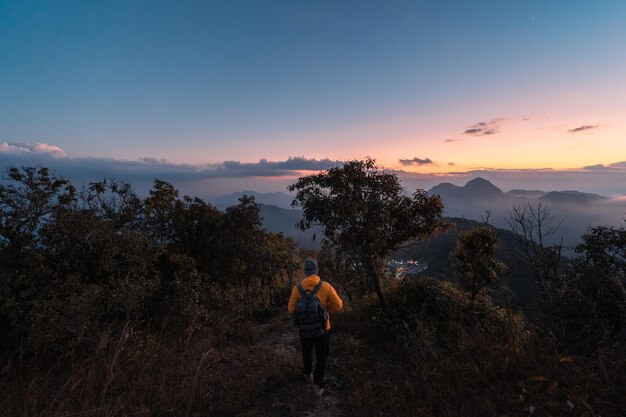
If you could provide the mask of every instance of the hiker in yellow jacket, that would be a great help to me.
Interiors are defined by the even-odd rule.
[[[306,319],[300,319],[300,335],[302,346],[305,379],[310,383],[314,383],[314,392],[320,398],[324,390],[324,374],[329,351],[329,332],[331,327],[329,316],[326,316],[325,324],[320,325],[319,320],[315,320],[305,323]],[[288,311],[293,316],[302,315],[303,303],[299,303],[303,297],[310,295],[316,296],[326,313],[331,313],[341,310],[343,303],[336,291],[329,283],[322,281],[318,275],[318,265],[316,259],[305,259],[304,264],[304,278],[301,283],[294,287],[288,305]],[[315,345],[316,363],[314,373],[312,365],[312,349]]]

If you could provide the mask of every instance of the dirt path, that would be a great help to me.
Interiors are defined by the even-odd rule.
[[[336,359],[332,357],[332,338],[331,342],[331,356],[327,365],[325,393],[322,398],[317,398],[314,394],[312,385],[306,383],[302,374],[302,362],[300,342],[297,330],[292,326],[285,314],[280,317],[274,317],[271,322],[259,325],[261,336],[257,342],[259,348],[267,349],[285,359],[289,364],[291,369],[285,371],[285,377],[281,384],[269,394],[267,404],[271,409],[258,410],[260,416],[309,417],[341,417],[345,415],[341,394],[343,383],[333,370]]]

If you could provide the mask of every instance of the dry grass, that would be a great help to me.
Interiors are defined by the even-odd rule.
[[[8,416],[96,416],[101,417],[124,416],[158,416],[239,415],[266,397],[268,388],[293,377],[293,363],[269,347],[259,345],[260,331],[256,325],[249,321],[234,319],[230,322],[220,321],[209,327],[192,324],[182,332],[170,331],[167,327],[157,334],[143,333],[132,323],[127,323],[120,332],[107,331],[103,333],[98,344],[90,354],[80,356],[76,353],[70,353],[59,359],[51,366],[14,355],[5,362],[0,381],[0,414]]]
[[[51,364],[17,352],[4,360],[0,376],[0,414],[4,416],[93,416],[102,417],[125,416],[244,416],[267,417],[307,416],[482,416],[622,416],[626,406],[626,359],[622,345],[607,346],[592,357],[573,357],[557,351],[549,339],[504,310],[468,306],[463,296],[447,284],[403,290],[389,296],[398,310],[393,318],[382,316],[371,303],[351,312],[334,315],[329,368],[329,398],[318,402],[301,379],[301,362],[298,340],[285,312],[274,312],[255,319],[227,305],[208,322],[190,324],[182,331],[171,324],[156,332],[146,332],[137,322],[106,330],[90,352],[70,353]]]
[[[344,394],[351,416],[481,416],[623,416],[626,409],[626,358],[624,346],[617,344],[601,350],[593,357],[573,357],[560,354],[552,341],[501,310],[475,308],[462,304],[465,316],[446,300],[446,284],[442,285],[431,299],[424,297],[418,303],[429,311],[428,315],[415,314],[398,322],[397,318],[381,322],[376,310],[371,308],[336,317],[335,324],[334,354],[342,359],[337,361],[338,372],[347,384]],[[454,312],[452,316],[432,322],[428,320],[430,314],[445,316],[445,312]],[[447,294],[457,302],[458,294],[453,291]]]

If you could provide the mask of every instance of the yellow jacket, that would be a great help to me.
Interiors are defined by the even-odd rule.
[[[317,296],[327,312],[332,313],[341,310],[343,306],[343,303],[336,291],[329,283],[324,282],[318,291]],[[319,284],[320,280],[320,277],[316,275],[311,275],[304,278],[301,282],[302,286],[305,291],[312,291],[315,286]],[[288,304],[288,310],[290,314],[295,313],[298,301],[300,300],[301,296],[296,285],[292,291]],[[330,320],[327,321],[326,331],[330,330]]]

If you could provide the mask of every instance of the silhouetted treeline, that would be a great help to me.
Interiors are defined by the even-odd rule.
[[[222,212],[199,198],[181,197],[171,184],[156,179],[147,198],[140,198],[127,183],[111,181],[96,182],[79,191],[69,180],[52,174],[45,168],[10,168],[0,188],[0,321],[3,349],[10,349],[22,345],[35,352],[60,353],[94,340],[105,327],[115,322],[140,321],[156,329],[165,320],[192,321],[220,307],[220,290],[237,287],[243,305],[250,307],[253,303],[282,304],[291,289],[275,282],[275,277],[291,277],[296,266],[294,262],[295,244],[289,239],[263,231],[258,207],[252,198],[243,196],[238,204]]]
[[[45,167],[10,168],[0,188],[0,323],[4,350],[23,345],[35,351],[63,352],[95,339],[104,328],[112,323],[135,320],[157,329],[165,319],[186,322],[205,317],[220,307],[221,291],[235,289],[244,308],[251,309],[254,304],[281,306],[287,300],[297,266],[296,245],[292,240],[264,231],[258,207],[253,198],[244,196],[237,205],[221,211],[199,198],[181,197],[171,184],[156,179],[147,198],[140,198],[127,183],[104,180],[79,190],[68,180],[50,173]],[[522,236],[522,246],[528,250],[506,255],[526,264],[535,302],[526,313],[537,319],[566,345],[580,343],[594,345],[620,331],[624,323],[626,260],[626,232],[622,229],[601,226],[590,229],[576,249],[579,256],[572,261],[561,257],[554,247],[536,246],[535,241]],[[334,277],[352,303],[353,295],[361,297],[376,289],[380,298],[382,281],[368,277],[366,257],[357,259],[351,246],[363,249],[364,237],[358,237],[339,245],[328,239],[320,255],[328,275]],[[489,255],[496,249],[496,237],[485,230],[481,233],[467,234],[455,253],[456,274],[473,299],[489,282],[507,275],[502,268],[491,270],[485,266],[501,262]],[[387,182],[376,195],[397,194],[400,188],[393,174],[381,174]],[[356,162],[335,170],[342,174],[360,166],[359,175],[368,179],[374,166]],[[365,221],[363,236],[374,236],[373,221]],[[353,196],[357,189],[353,187],[343,204],[362,200]],[[399,213],[381,216],[390,226]],[[527,223],[523,230],[533,230],[545,225]],[[334,208],[319,205],[320,212],[331,213]],[[387,226],[384,222],[379,227],[402,232],[402,228]],[[424,211],[435,203],[426,200],[420,210]],[[343,187],[342,183],[324,183],[324,187]],[[555,272],[546,276],[537,273],[543,269]],[[489,245],[479,239],[484,235],[490,238]],[[438,258],[446,257],[452,248],[448,248]],[[386,206],[379,204],[377,210],[387,210]]]

